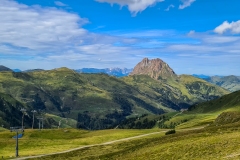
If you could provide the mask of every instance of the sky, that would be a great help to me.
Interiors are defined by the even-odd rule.
[[[0,64],[13,69],[17,68],[22,70],[42,68],[43,69],[50,69],[62,67],[67,67],[72,69],[91,68],[132,68],[145,57],[150,59],[159,58],[165,61],[178,74],[234,75],[240,75],[240,0],[187,0],[63,0],[59,1],[49,0],[0,0]]]

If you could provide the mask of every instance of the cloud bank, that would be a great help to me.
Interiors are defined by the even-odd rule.
[[[72,46],[74,43],[79,44],[84,40],[80,38],[87,34],[87,31],[80,27],[85,24],[89,21],[86,19],[82,18],[75,14],[68,13],[64,11],[58,10],[55,8],[45,8],[38,6],[29,6],[12,1],[6,0],[0,0],[0,15],[1,19],[0,24],[0,45],[7,47],[14,48],[29,50],[39,50],[46,51],[61,50],[62,47]]]
[[[121,7],[126,6],[128,6],[129,11],[134,15],[135,15],[139,12],[143,11],[150,6],[151,6],[159,2],[163,2],[165,0],[97,0],[95,1],[100,2],[104,3],[104,2],[112,4],[117,4],[121,6]]]
[[[222,24],[215,28],[214,32],[220,34],[222,34],[226,32],[230,32],[234,34],[239,34],[240,32],[240,20],[238,21],[229,23],[228,21],[223,22]]]

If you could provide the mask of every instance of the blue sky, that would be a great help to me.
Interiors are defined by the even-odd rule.
[[[177,74],[197,74],[220,75],[240,75],[240,4],[239,0],[137,0],[63,0],[59,1],[49,0],[0,0],[0,64],[4,65],[11,68],[18,68],[23,70],[36,68],[51,69],[65,66],[72,69],[87,68],[110,68],[114,67],[125,68],[132,68],[145,57],[162,59],[169,64]]]

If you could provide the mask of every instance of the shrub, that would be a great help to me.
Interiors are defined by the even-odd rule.
[[[174,130],[170,130],[166,132],[165,135],[171,134],[175,134],[177,132]]]

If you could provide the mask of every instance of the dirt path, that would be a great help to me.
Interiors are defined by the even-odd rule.
[[[14,160],[22,160],[36,158],[44,157],[46,156],[59,154],[66,153],[82,149],[91,147],[98,146],[107,145],[119,142],[126,141],[139,138],[144,137],[151,135],[162,133],[167,132],[165,131],[161,131],[159,132],[155,132],[141,135],[127,138],[125,138],[117,140],[106,142],[100,144],[96,144],[83,146],[76,148],[70,149],[65,151],[53,153],[46,154],[34,156],[23,157],[19,158],[14,158]],[[185,129],[181,129],[182,131],[193,130],[203,129],[205,127],[199,127],[197,128]]]
[[[178,115],[182,114],[184,112],[182,111],[178,113],[172,117],[170,118],[173,118],[177,116]]]
[[[222,158],[229,159],[234,158],[235,157],[240,156],[240,153],[235,153],[237,154],[232,154],[225,157]]]
[[[40,155],[34,156],[25,157],[19,158],[14,158],[14,160],[23,160],[27,159],[38,158],[46,156],[59,154],[66,153],[82,149],[96,146],[107,145],[112,144],[118,142],[126,141],[139,138],[147,136],[161,133],[165,132],[167,131],[162,131],[160,132],[155,132],[141,135],[127,138],[116,140],[108,142],[106,142],[99,144],[88,145],[72,149],[60,152],[53,153]]]

